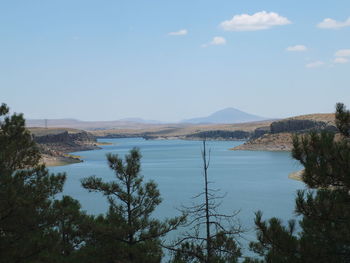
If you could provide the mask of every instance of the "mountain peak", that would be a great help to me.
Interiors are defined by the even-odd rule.
[[[247,113],[240,110],[232,107],[230,107],[217,111],[210,115],[206,117],[188,119],[181,122],[198,124],[201,123],[214,123],[218,124],[220,123],[224,124],[233,123],[238,123],[249,122],[266,120],[267,118],[262,117],[260,116]]]

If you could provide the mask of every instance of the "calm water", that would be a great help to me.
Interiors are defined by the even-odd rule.
[[[176,208],[193,202],[192,197],[203,190],[202,162],[201,157],[201,142],[197,141],[170,140],[148,141],[138,138],[130,139],[102,139],[113,144],[104,147],[100,150],[79,152],[73,153],[82,156],[84,162],[67,166],[49,168],[53,172],[67,172],[68,176],[64,191],[64,194],[70,195],[79,200],[86,211],[95,214],[107,212],[107,204],[104,197],[97,193],[89,193],[81,187],[80,180],[85,177],[95,175],[108,181],[113,179],[113,173],[107,166],[105,155],[109,153],[116,153],[123,156],[133,147],[139,147],[143,156],[142,161],[142,174],[146,181],[151,179],[157,182],[160,190],[163,201],[156,211],[155,216],[161,218],[178,215]],[[221,141],[210,141],[206,144],[211,150],[211,162],[208,170],[212,188],[220,189],[226,195],[221,207],[222,212],[227,213],[237,210],[241,210],[239,217],[242,224],[248,228],[254,228],[254,212],[262,209],[265,218],[274,216],[287,220],[293,217],[294,201],[297,189],[303,188],[303,184],[288,178],[288,174],[301,168],[298,163],[290,157],[290,153],[278,152],[248,151],[230,151],[229,148],[238,145],[243,142]]]

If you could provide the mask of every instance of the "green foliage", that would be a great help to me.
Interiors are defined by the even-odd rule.
[[[2,175],[6,174],[8,175],[19,169],[23,169],[28,167],[32,167],[37,165],[40,158],[40,154],[38,149],[29,132],[25,127],[25,121],[22,114],[14,114],[10,116],[8,115],[9,109],[5,103],[0,106],[0,121],[2,117],[3,119],[0,123],[0,143],[1,147],[0,152],[0,172]]]
[[[342,103],[337,103],[336,108],[336,125],[339,130],[344,136],[349,137],[350,135],[350,114],[349,110],[346,110],[346,108],[344,104]]]
[[[210,257],[207,256],[206,251],[200,244],[200,242],[182,242],[180,248],[176,252],[171,262],[174,263],[208,263],[206,262],[215,263],[236,263],[238,258],[241,254],[236,242],[228,233],[224,231],[216,232],[211,238],[211,244],[213,252]]]
[[[84,243],[87,231],[86,227],[89,217],[85,213],[81,212],[81,206],[79,202],[69,196],[63,196],[61,200],[55,200],[52,206],[55,220],[55,225],[54,229],[56,230],[58,235],[57,248],[57,254],[53,256],[59,261],[57,262],[76,262],[79,255],[79,250]]]
[[[335,138],[335,134],[328,132],[321,132],[320,134],[314,133],[301,137],[294,136],[293,143],[294,148],[292,153],[293,157],[299,161],[304,167],[303,180],[310,188],[327,187],[331,186],[338,187],[350,187],[350,179],[349,175],[350,165],[350,153],[349,140],[343,137],[337,140]]]
[[[258,242],[252,242],[250,245],[250,249],[261,256],[265,256],[265,262],[300,262],[296,253],[298,245],[298,241],[295,235],[295,223],[292,219],[289,223],[287,227],[283,226],[280,220],[276,218],[272,218],[267,221],[263,221],[261,211],[256,213],[255,223],[258,230],[257,237]]]
[[[108,256],[108,262],[118,261],[127,262],[160,262],[162,254],[160,238],[164,236],[170,231],[175,229],[185,219],[182,217],[168,219],[163,222],[150,217],[155,209],[161,202],[160,194],[156,184],[152,181],[143,184],[143,178],[140,174],[140,165],[141,155],[138,149],[134,148],[125,157],[125,162],[117,155],[108,154],[107,158],[109,166],[115,173],[116,180],[108,183],[103,182],[101,178],[91,177],[87,178],[82,181],[82,186],[92,192],[100,192],[106,196],[110,205],[108,213],[104,216],[100,216],[95,219],[94,227],[91,232],[91,239],[87,241],[85,249],[95,257],[100,259]],[[94,247],[103,248],[100,250],[94,250]]]
[[[160,238],[175,228],[184,221],[184,217],[168,219],[162,222],[151,218],[151,214],[161,202],[160,194],[156,184],[152,181],[144,184],[143,179],[140,175],[140,163],[141,155],[137,149],[133,149],[125,158],[125,162],[116,155],[107,155],[109,167],[115,171],[116,181],[109,183],[105,183],[99,178],[91,177],[83,180],[83,186],[91,191],[101,192],[107,196],[110,206],[107,215],[89,216],[82,212],[79,202],[68,196],[63,196],[61,200],[54,199],[56,195],[62,192],[66,174],[50,174],[44,165],[38,164],[41,157],[38,148],[29,132],[25,127],[25,121],[22,114],[9,115],[9,108],[3,103],[0,107],[0,248],[1,262],[20,262],[32,263],[48,262],[52,263],[93,262],[109,263],[122,262],[160,262],[163,255]]]
[[[336,107],[336,123],[340,134],[335,135],[329,132],[313,133],[300,137],[294,136],[293,143],[294,148],[292,154],[304,167],[303,180],[310,189],[306,191],[299,191],[296,200],[296,214],[302,216],[299,233],[295,233],[294,223],[290,223],[288,227],[284,227],[278,219],[271,219],[265,222],[261,218],[261,213],[256,214],[256,222],[258,242],[251,243],[251,249],[257,253],[264,259],[260,262],[277,262],[296,263],[294,262],[341,263],[350,262],[350,139],[349,135],[350,119],[350,112],[339,102]],[[245,262],[254,262],[251,258]]]
[[[8,115],[9,111],[8,107],[4,103],[0,108],[0,116],[3,119],[0,124],[0,240],[0,253],[2,262],[39,262],[55,249],[56,243],[56,234],[53,228],[55,221],[52,208],[52,198],[62,190],[65,179],[65,174],[51,175],[43,165],[39,165],[40,154],[30,134],[25,128],[25,122],[22,114],[18,114]]]

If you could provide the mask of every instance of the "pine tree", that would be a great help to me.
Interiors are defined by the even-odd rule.
[[[52,253],[52,257],[50,261],[54,262],[76,262],[80,260],[81,254],[79,250],[84,244],[88,234],[87,228],[89,217],[85,213],[81,211],[81,207],[80,203],[76,200],[69,196],[63,196],[61,200],[55,200],[52,206],[52,210],[54,214],[55,221],[55,225],[54,227],[57,233],[58,237],[56,253]]]
[[[278,219],[274,218],[267,221],[262,220],[261,213],[257,213],[256,222],[258,242],[251,243],[251,248],[263,258],[262,262],[321,263],[341,263],[350,262],[350,113],[342,103],[337,103],[336,108],[336,125],[340,133],[336,134],[325,131],[318,133],[314,132],[303,136],[294,135],[292,156],[304,166],[302,179],[310,189],[306,191],[299,191],[297,195],[295,212],[302,217],[300,224],[300,230],[297,234],[295,222],[291,221],[288,227],[284,227]],[[252,260],[248,260],[245,262],[258,262]]]
[[[138,262],[142,263],[155,262],[160,262],[162,257],[161,238],[171,231],[177,228],[182,222],[184,218],[180,217],[165,220],[164,222],[151,218],[151,216],[155,209],[161,202],[160,194],[156,184],[152,181],[143,184],[143,178],[140,174],[141,163],[140,165],[141,155],[138,149],[134,148],[125,157],[125,162],[118,155],[108,154],[107,158],[109,166],[115,173],[116,180],[108,183],[103,182],[101,178],[91,177],[87,178],[82,181],[82,186],[92,192],[100,192],[107,197],[109,204],[109,211],[105,216],[101,216],[95,219],[95,226],[92,232],[92,238],[88,241],[85,249],[89,251],[93,250],[90,246],[97,246],[102,247],[104,243],[108,246],[102,249],[104,255],[95,250],[95,256],[102,258],[108,257],[108,262]]]
[[[2,176],[7,175],[11,175],[14,171],[25,168],[37,166],[40,158],[40,154],[38,149],[29,131],[25,127],[25,121],[22,114],[14,114],[9,117],[9,109],[5,103],[0,106],[0,146],[1,144],[0,153],[0,172]]]
[[[0,218],[0,248],[1,262],[38,262],[54,249],[56,245],[56,234],[52,227],[55,221],[51,209],[53,197],[62,190],[65,179],[65,174],[51,175],[45,167],[39,164],[40,154],[30,134],[25,127],[25,121],[22,114],[17,114],[9,115],[9,108],[3,103],[0,108]]]

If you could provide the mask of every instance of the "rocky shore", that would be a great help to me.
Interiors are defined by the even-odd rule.
[[[240,150],[261,151],[291,151],[292,147],[292,134],[290,133],[281,133],[279,134],[265,134],[260,137],[255,139],[249,140],[243,144],[235,147],[230,150]]]
[[[39,148],[42,155],[42,162],[48,166],[54,166],[65,165],[75,163],[82,162],[79,156],[75,156],[68,153],[74,152],[90,150],[99,149],[99,147],[95,136],[87,132],[82,130],[68,129],[59,129],[30,128],[34,140],[38,145]]]
[[[255,135],[243,144],[233,148],[230,150],[240,150],[263,151],[292,151],[292,138],[294,134],[304,134],[313,131],[318,132],[325,130],[337,132],[337,128],[335,126],[335,118],[334,114],[313,114],[311,115],[304,115],[272,122],[268,127],[257,128],[254,133]]]
[[[141,137],[152,140],[169,140],[173,139],[194,140],[243,140],[246,142],[230,150],[271,151],[292,151],[292,138],[293,134],[301,134],[313,131],[329,130],[336,131],[334,114],[314,114],[294,117],[280,120],[237,124],[207,125],[169,125],[144,127],[143,129],[113,129],[109,130],[99,129],[87,132],[88,131],[66,128],[29,128],[33,135],[34,139],[38,144],[42,153],[43,157],[42,161],[48,165],[60,165],[81,162],[80,156],[73,156],[68,153],[79,151],[98,149],[99,147],[96,138],[120,138]]]

